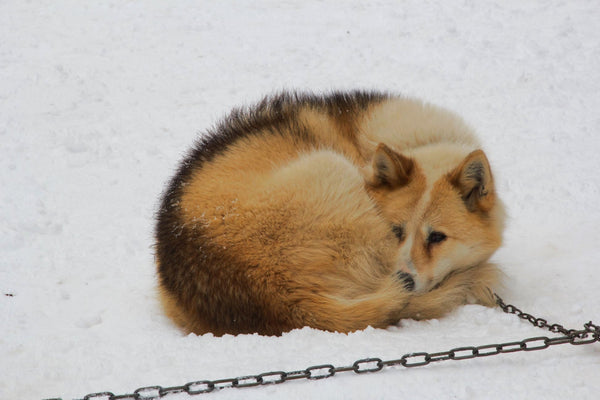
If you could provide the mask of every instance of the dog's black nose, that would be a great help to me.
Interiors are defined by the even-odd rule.
[[[415,286],[415,283],[413,277],[409,274],[398,270],[397,275],[398,279],[399,279],[404,282],[403,283],[405,288],[406,289],[410,291],[414,290]]]

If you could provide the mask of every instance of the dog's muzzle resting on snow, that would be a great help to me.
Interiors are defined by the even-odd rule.
[[[416,100],[379,93],[358,91],[324,96],[290,93],[267,97],[254,107],[234,110],[226,119],[200,139],[182,163],[163,196],[156,228],[156,246],[160,293],[167,314],[188,332],[217,334],[259,333],[271,336],[305,326],[340,332],[393,325],[403,318],[437,318],[463,303],[495,304],[491,290],[498,281],[498,270],[487,261],[500,244],[504,220],[503,207],[497,196],[489,162],[469,127],[451,112]]]

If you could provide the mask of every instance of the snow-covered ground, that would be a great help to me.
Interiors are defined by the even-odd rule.
[[[398,358],[407,352],[434,351],[549,334],[498,310],[466,305],[444,319],[424,322],[407,321],[385,330],[369,329],[347,335],[302,329],[278,337],[183,335],[163,316],[155,295],[156,279],[153,262],[153,219],[161,191],[193,140],[234,106],[255,101],[263,95],[283,88],[321,91],[352,88],[383,89],[423,98],[457,111],[480,132],[510,215],[504,246],[494,257],[506,273],[505,286],[500,292],[507,300],[530,312],[574,328],[591,319],[600,323],[600,254],[597,229],[600,223],[600,8],[595,1],[356,1],[144,1],[0,1],[0,399],[80,398],[91,392],[129,393],[144,385],[175,386],[194,380],[225,378],[276,370],[295,370],[318,364],[348,365],[360,357]],[[360,376],[349,373],[316,382],[303,381],[241,390],[227,389],[207,396],[218,398],[373,398],[468,399],[597,398],[599,390],[600,344],[584,346],[560,345],[544,351],[512,354],[410,369],[396,368]]]

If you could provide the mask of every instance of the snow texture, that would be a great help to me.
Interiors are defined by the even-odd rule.
[[[503,248],[493,257],[506,274],[502,297],[532,313],[574,328],[591,319],[600,323],[598,244],[600,169],[600,8],[596,1],[344,1],[147,1],[0,1],[0,382],[0,399],[80,398],[89,393],[105,391],[123,394],[148,385],[174,386],[197,380],[225,378],[278,370],[297,370],[316,364],[347,365],[362,357],[398,358],[408,352],[437,351],[549,334],[498,310],[466,305],[442,320],[401,322],[400,326],[341,334],[304,328],[279,337],[182,335],[162,313],[155,294],[156,278],[152,249],[154,216],[164,186],[194,139],[235,106],[251,103],[276,90],[381,89],[419,97],[457,111],[479,132],[510,215]],[[600,344],[584,346],[560,345],[544,351],[511,354],[410,369],[396,368],[360,376],[349,373],[316,382],[302,381],[241,390],[229,389],[208,395],[219,399],[242,398],[371,398],[468,399],[597,398],[600,387]]]

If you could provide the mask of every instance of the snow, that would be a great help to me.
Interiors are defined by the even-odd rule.
[[[235,106],[256,101],[265,94],[285,88],[322,91],[356,88],[381,89],[419,97],[457,111],[479,132],[510,215],[503,248],[493,257],[506,274],[502,297],[527,311],[574,328],[590,320],[600,323],[597,229],[600,221],[600,136],[600,9],[595,1],[563,1],[493,2],[432,0],[327,2],[321,1],[202,2],[172,1],[0,1],[0,348],[0,399],[81,398],[91,392],[129,393],[141,386],[174,386],[197,380],[227,378],[277,370],[299,370],[315,364],[349,365],[361,357],[399,358],[406,353],[518,340],[548,334],[499,310],[467,305],[441,320],[402,322],[397,328],[365,330],[346,335],[304,328],[279,337],[182,335],[161,312],[156,296],[152,241],[154,216],[162,189],[195,138]],[[373,374],[345,374],[314,382],[302,381],[241,390],[228,389],[209,395],[219,399],[240,398],[463,398],[516,399],[547,398],[596,398],[599,388],[600,345],[574,346],[566,344],[543,351],[511,354],[410,369],[392,368]]]

